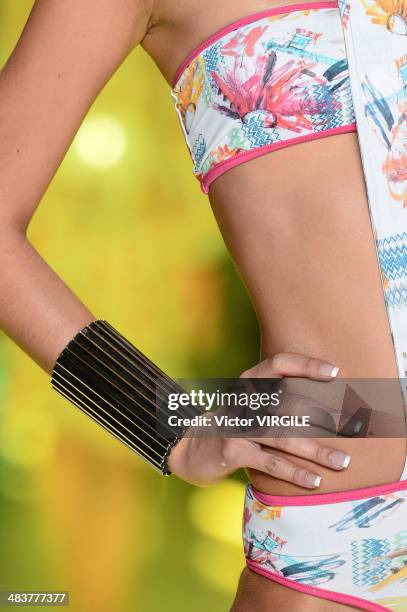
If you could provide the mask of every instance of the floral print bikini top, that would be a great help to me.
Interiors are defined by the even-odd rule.
[[[220,175],[237,165],[273,150],[310,139],[356,130],[344,40],[337,2],[333,0],[291,5],[274,8],[246,17],[224,28],[196,48],[184,61],[176,72],[172,92],[179,118],[194,165],[194,173],[199,180],[203,193],[208,193],[210,184]]]

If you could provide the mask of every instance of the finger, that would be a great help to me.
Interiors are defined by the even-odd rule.
[[[241,374],[241,378],[281,378],[285,376],[292,377],[301,377],[319,380],[330,380],[336,377],[339,371],[339,368],[328,362],[311,357],[289,352],[285,353],[278,353],[264,360],[252,368],[247,370]]]
[[[305,439],[314,438],[337,438],[342,436],[338,434],[335,429],[335,425],[327,420],[326,424],[321,422],[321,424],[317,425],[310,419],[307,426],[301,426],[301,433],[299,433],[299,427],[294,425],[292,426],[284,425],[284,427],[276,425],[272,425],[268,427],[260,426],[250,428],[250,430],[245,431],[243,437],[251,439],[256,439],[260,443],[266,439],[283,438],[292,439],[301,436]],[[236,434],[232,433],[230,437],[235,437]],[[351,437],[350,435],[342,437]]]
[[[308,489],[314,489],[320,487],[321,476],[315,472],[299,466],[284,457],[262,450],[258,445],[254,444],[250,450],[249,448],[240,467],[251,468],[262,472],[275,478],[289,482]]]
[[[254,442],[259,443],[270,448],[274,448],[294,456],[304,458],[324,466],[337,470],[343,470],[349,466],[351,459],[350,455],[336,448],[321,443],[317,440],[310,438],[277,438],[265,438],[257,439],[249,438]]]
[[[309,426],[306,430],[306,437],[326,437],[328,432],[345,437],[349,437],[357,435],[364,424],[358,419],[351,417],[342,426],[343,415],[342,406],[340,409],[333,407],[307,396],[287,391],[285,391],[281,398],[278,414],[281,416],[304,417],[309,417]],[[270,431],[270,437],[274,436]],[[287,431],[286,426],[283,431]]]
[[[281,417],[293,417],[302,421],[307,417],[307,427],[303,429],[305,437],[310,437],[318,435],[311,432],[311,428],[319,428],[323,430],[323,436],[329,432],[336,435],[338,422],[340,417],[340,412],[315,399],[299,394],[285,391],[280,397],[280,402],[277,414]],[[298,427],[291,428],[283,427],[284,433],[289,436],[290,431],[297,429],[298,436]],[[270,431],[270,437],[274,436]],[[278,430],[279,424],[276,428]]]

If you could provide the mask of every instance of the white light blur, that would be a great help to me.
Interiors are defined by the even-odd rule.
[[[81,161],[88,166],[95,169],[106,169],[116,166],[122,159],[126,152],[128,144],[125,129],[119,120],[111,115],[98,115],[86,119],[76,136],[74,144],[75,150]]]

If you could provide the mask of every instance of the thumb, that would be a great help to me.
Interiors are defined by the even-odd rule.
[[[255,366],[247,370],[241,374],[241,378],[270,378],[297,377],[306,378],[324,381],[334,379],[338,374],[339,368],[328,362],[316,358],[294,353],[289,352],[285,353],[278,353],[273,356],[265,359]]]

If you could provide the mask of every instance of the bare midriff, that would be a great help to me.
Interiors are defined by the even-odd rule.
[[[280,352],[295,352],[323,359],[339,367],[341,378],[397,378],[397,370],[370,219],[356,133],[328,137],[285,148],[239,166],[218,178],[210,188],[211,204],[225,240],[246,284],[257,312],[262,335],[262,352],[264,357]],[[400,478],[405,460],[405,438],[325,439],[324,443],[343,449],[352,456],[348,469],[338,473],[318,465],[315,471],[323,477],[318,492],[330,492],[394,481]],[[251,472],[250,476],[256,488],[276,494],[314,494],[315,490],[300,490],[298,486],[274,479],[257,472]],[[315,470],[316,465],[296,457],[296,464]],[[403,410],[401,399],[392,409],[393,414]]]
[[[397,369],[370,218],[356,133],[346,133],[309,141],[272,152],[237,166],[217,178],[210,186],[209,199],[224,239],[246,285],[258,316],[262,339],[262,357],[271,356],[278,352],[295,352],[325,360],[339,367],[341,378],[397,378]],[[197,3],[185,0],[175,3],[171,0],[157,0],[153,24],[142,45],[150,55],[170,84],[178,67],[194,48],[223,27],[243,17],[277,6],[298,4],[298,1],[230,0]],[[343,449],[351,455],[350,467],[340,473],[296,457],[297,465],[308,467],[323,477],[318,491],[305,489],[254,471],[248,471],[254,486],[263,491],[280,495],[328,492],[389,482],[399,479],[404,465],[406,445],[403,431],[398,438],[364,439],[325,439],[325,443]],[[401,398],[396,410],[403,411]]]

